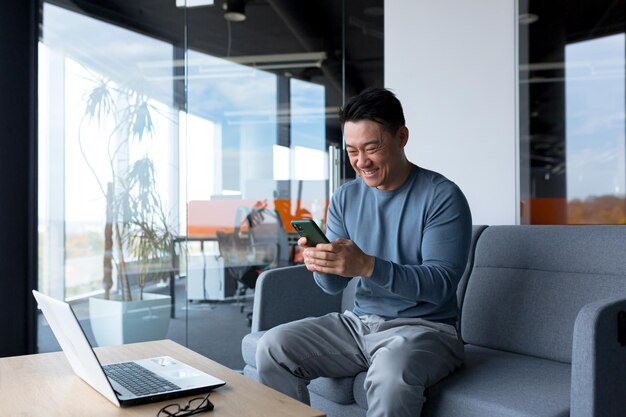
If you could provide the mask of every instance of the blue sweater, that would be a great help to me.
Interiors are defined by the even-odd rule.
[[[328,210],[326,234],[331,241],[340,238],[352,239],[366,254],[375,256],[374,270],[370,278],[359,277],[347,278],[335,275],[313,274],[317,283],[326,293],[335,294],[343,290],[351,279],[357,279],[354,313],[358,315],[375,314],[386,319],[412,317],[453,324],[458,316],[456,293],[457,286],[466,265],[470,245],[472,220],[468,204],[461,190],[453,183],[440,174],[413,165],[410,175],[400,188],[395,190],[379,190],[368,186],[359,178],[344,184],[334,193]]]

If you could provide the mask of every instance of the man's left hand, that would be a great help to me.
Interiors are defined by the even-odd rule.
[[[352,241],[347,239],[338,239],[333,242],[328,244],[319,244],[315,247],[307,248],[304,252],[304,260],[308,270],[324,274],[333,274],[347,277],[362,276],[367,277],[371,276],[374,266],[374,257],[366,254]]]

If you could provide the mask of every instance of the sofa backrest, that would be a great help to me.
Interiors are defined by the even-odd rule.
[[[478,239],[487,226],[483,225],[472,225],[472,233],[468,257],[466,267],[461,277],[457,287],[457,300],[459,308],[459,320],[457,324],[457,330],[461,335],[460,320],[460,316],[462,313],[462,305],[469,277],[472,271],[475,257],[475,250]]]
[[[588,303],[607,298],[626,297],[626,226],[490,226],[482,234],[477,242],[473,269],[468,281],[462,308],[461,328],[464,341],[475,345],[570,363],[574,323],[580,309]]]

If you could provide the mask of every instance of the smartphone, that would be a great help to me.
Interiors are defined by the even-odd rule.
[[[322,231],[314,221],[309,219],[305,219],[303,220],[295,220],[291,221],[291,224],[298,234],[302,237],[306,237],[308,241],[308,246],[315,246],[322,243],[331,243]]]

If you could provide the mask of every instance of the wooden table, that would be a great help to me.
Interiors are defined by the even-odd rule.
[[[185,403],[190,397],[125,408],[118,408],[74,374],[63,353],[57,352],[4,358],[0,358],[0,415],[7,416],[51,417],[56,416],[155,416],[158,410],[165,405],[174,402]],[[217,363],[170,340],[163,340],[118,346],[96,348],[96,352],[102,363],[106,363],[168,355],[226,381],[226,385],[213,391],[209,399],[216,406],[212,412],[203,413],[198,416],[217,417],[283,417],[323,417],[325,414],[263,385],[249,379],[232,370]]]

